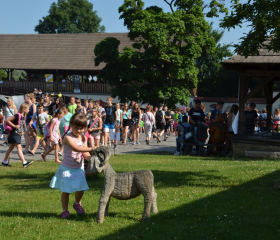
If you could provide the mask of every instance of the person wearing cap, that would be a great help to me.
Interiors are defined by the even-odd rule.
[[[216,107],[212,110],[211,111],[210,122],[214,121],[216,117],[216,115],[221,114],[223,114],[222,107],[223,109],[224,102],[220,101],[218,101]]]
[[[190,110],[188,114],[189,118],[189,122],[194,125],[195,125],[199,122],[204,122],[205,120],[205,115],[202,109],[201,108],[201,100],[197,99],[193,102],[195,102],[195,106],[192,108]]]

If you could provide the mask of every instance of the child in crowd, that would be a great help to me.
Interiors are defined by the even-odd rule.
[[[30,151],[29,152],[30,154],[35,155],[35,153],[41,141],[43,148],[44,146],[44,150],[46,146],[44,139],[44,128],[45,124],[49,121],[48,114],[42,110],[44,109],[44,108],[42,104],[38,104],[37,109],[37,113],[34,114],[29,124],[31,127],[34,121],[36,122],[36,140],[34,148]]]
[[[94,106],[94,102],[93,99],[89,99],[88,104],[87,113],[86,111],[87,120],[88,126],[90,121],[90,120],[92,116],[92,110]]]
[[[116,116],[116,109],[112,104],[113,99],[110,97],[108,97],[107,100],[107,105],[105,108],[106,115],[104,123],[104,131],[105,135],[104,140],[104,146],[107,146],[108,141],[110,144],[110,134],[108,133],[113,133],[115,132]]]
[[[105,121],[106,115],[105,109],[101,106],[100,105],[100,101],[98,100],[94,102],[96,103],[95,104],[98,111],[98,116],[102,119],[102,123],[106,122]],[[105,135],[104,130],[102,125],[102,129],[100,135],[100,142],[103,144],[105,141]]]
[[[23,132],[23,126],[25,122],[25,118],[27,114],[29,111],[29,105],[25,103],[22,103],[18,112],[18,113],[6,119],[8,125],[9,125],[13,128],[11,132],[8,135],[8,142],[10,145],[6,153],[3,161],[2,162],[2,166],[12,166],[8,164],[8,160],[12,151],[16,146],[18,154],[24,168],[28,167],[29,165],[33,163],[33,161],[27,162],[24,157],[21,144],[21,136]]]
[[[122,115],[123,113],[121,108],[120,107],[120,103],[116,103],[115,105],[116,109],[116,124],[115,131],[119,131],[118,132],[120,135],[120,130]],[[112,138],[111,139],[113,144],[114,142],[115,146],[117,143],[115,141],[115,137],[114,137]],[[113,134],[112,135],[113,137]]]
[[[73,114],[74,114],[77,107],[77,104],[75,102],[75,97],[73,96],[70,97],[70,102],[68,106],[68,111]]]
[[[97,108],[95,106],[92,110],[92,117],[88,126],[88,130],[90,134],[90,145],[93,146],[99,147],[100,137],[100,132],[102,129],[102,121],[101,117],[98,116]]]
[[[7,118],[16,114],[17,112],[17,107],[15,105],[12,97],[9,97],[7,100],[7,104],[4,108],[3,115],[4,115],[3,122],[4,123]],[[8,134],[5,133],[4,136],[4,144],[7,144],[8,140],[7,141],[8,137]]]
[[[89,102],[88,104],[88,99],[85,99],[84,102],[84,107],[86,108],[86,112],[88,110],[88,106]]]
[[[140,123],[140,127],[139,131],[140,133],[144,133],[145,132],[144,129],[144,125],[143,116],[144,112],[145,111],[141,110],[141,115],[142,117]]]
[[[0,139],[2,142],[4,134],[3,121],[4,116],[3,115],[3,111],[4,110],[0,109]]]
[[[123,145],[126,145],[127,138],[128,134],[129,126],[129,122],[131,118],[131,112],[129,108],[128,103],[125,103],[122,110],[123,111],[122,114],[121,126],[123,127],[122,132],[122,137]]]
[[[63,117],[60,123],[60,132],[61,136],[62,136],[66,133],[68,129],[70,124],[70,120],[73,115],[72,113],[68,112],[68,109],[64,104],[61,109],[63,110]],[[62,156],[63,150],[63,145],[62,145],[59,153],[57,153],[61,156]]]
[[[72,129],[72,131],[68,131],[63,139],[64,153],[62,163],[57,171],[55,175],[51,180],[50,187],[60,189],[62,193],[61,198],[63,212],[61,214],[62,219],[70,218],[70,214],[68,209],[69,197],[70,193],[75,192],[75,200],[73,206],[78,215],[84,215],[85,212],[81,204],[81,200],[83,196],[85,190],[88,190],[89,188],[86,181],[84,169],[84,162],[83,158],[90,160],[90,154],[88,153],[97,147],[87,147],[85,138],[83,134],[82,134],[87,127],[87,119],[85,115],[81,113],[75,113],[70,121],[70,126]]]
[[[118,144],[118,141],[120,141],[120,133],[121,125],[117,123],[115,126],[115,132],[111,132],[110,137],[110,138],[114,144],[114,148],[116,148]]]
[[[59,142],[61,141],[61,137],[59,129],[60,122],[60,118],[62,118],[64,113],[62,109],[59,109],[55,114],[55,115],[50,124],[49,131],[50,140],[51,144],[51,148],[46,148],[46,150],[41,155],[42,159],[45,161],[46,161],[46,157],[51,151],[55,150],[55,162],[57,163],[61,163],[58,156],[59,146]]]

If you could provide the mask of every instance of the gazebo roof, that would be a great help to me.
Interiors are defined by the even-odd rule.
[[[222,64],[226,65],[231,64],[280,64],[280,52],[269,51],[269,50],[263,47],[259,49],[259,55],[245,57],[241,55],[237,55],[230,58],[222,62]],[[267,44],[269,40],[268,40],[264,42],[264,46],[265,45]]]
[[[116,37],[120,42],[120,50],[127,46],[131,46],[132,44],[127,33],[82,33],[80,34],[0,34],[0,69],[17,69],[26,70],[30,69],[35,70],[71,70],[92,71],[101,70],[104,66],[104,64],[100,64],[99,66],[95,66],[94,61],[95,56],[94,51],[95,45],[107,37]]]

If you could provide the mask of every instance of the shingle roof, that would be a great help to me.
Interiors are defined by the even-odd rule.
[[[43,69],[62,70],[84,70],[88,71],[99,70],[103,68],[105,64],[100,64],[97,68],[94,63],[94,49],[95,45],[107,37],[116,37],[120,42],[120,51],[126,46],[131,46],[132,44],[127,33],[83,33],[81,34],[12,34],[0,34],[0,69],[34,69],[39,70]]]
[[[253,56],[248,56],[247,58],[243,56],[239,55],[234,56],[222,62],[222,64],[279,64],[280,62],[280,52],[269,51],[269,50],[265,48],[261,48],[260,50],[259,48],[259,55]],[[265,45],[267,44],[269,40],[268,40],[264,42],[264,46]]]

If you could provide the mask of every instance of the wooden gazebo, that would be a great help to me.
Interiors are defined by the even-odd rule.
[[[239,117],[238,134],[237,139],[251,139],[247,141],[249,141],[251,145],[255,144],[257,148],[258,146],[255,141],[259,141],[255,139],[258,139],[263,144],[271,147],[276,145],[279,149],[279,145],[271,137],[271,135],[264,138],[251,137],[242,135],[244,127],[244,113],[245,103],[251,98],[263,90],[265,95],[268,120],[267,119],[268,124],[267,128],[269,131],[271,121],[272,109],[272,105],[276,100],[280,98],[280,93],[273,97],[273,83],[280,81],[280,53],[269,51],[264,48],[259,50],[259,55],[245,57],[240,55],[236,55],[229,59],[222,62],[223,67],[228,70],[232,70],[237,72],[240,74],[239,91]],[[258,79],[258,85],[253,88],[249,87],[254,79]],[[266,141],[266,144],[263,143]],[[245,142],[241,143],[244,144]]]

